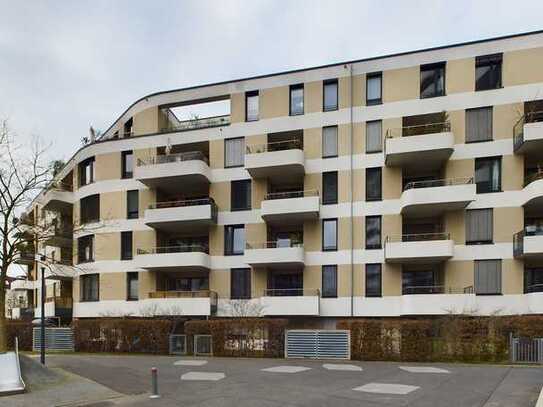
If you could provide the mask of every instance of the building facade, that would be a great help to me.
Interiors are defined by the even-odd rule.
[[[531,314],[543,311],[543,136],[543,33],[537,32],[152,94],[133,103],[102,136],[79,149],[59,174],[54,185],[39,196],[26,216],[36,222],[50,216],[58,227],[58,236],[37,246],[56,261],[56,271],[49,271],[46,314],[67,312],[73,317],[180,315],[197,318],[235,315],[287,316],[295,320],[327,321],[342,317],[435,315],[452,313],[495,314]],[[178,120],[174,109],[211,104],[227,105],[225,115]],[[35,305],[39,297],[38,266],[30,261],[35,286],[19,283]]]

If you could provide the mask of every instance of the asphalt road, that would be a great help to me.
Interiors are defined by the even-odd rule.
[[[103,406],[123,404],[134,406],[270,406],[331,406],[335,407],[366,406],[417,406],[424,407],[457,406],[518,407],[534,406],[543,383],[543,368],[478,365],[389,363],[385,362],[345,362],[302,360],[212,358],[190,358],[155,356],[77,355],[48,356],[48,366],[58,367],[97,382],[115,391],[131,396],[91,406]],[[154,365],[159,371],[159,391],[162,397],[157,400],[149,400],[150,382],[150,370]],[[198,366],[185,364],[195,360],[205,364]],[[422,372],[413,369],[423,367]],[[426,367],[433,368],[426,372]]]

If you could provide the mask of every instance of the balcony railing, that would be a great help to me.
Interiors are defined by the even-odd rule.
[[[542,169],[538,169],[537,171],[532,173],[525,176],[524,182],[524,186],[526,186],[533,182],[537,180],[543,179],[543,171]]]
[[[157,299],[172,298],[210,298],[217,295],[217,293],[213,291],[207,290],[190,291],[188,290],[165,290],[161,291],[149,292],[149,298]]]
[[[385,241],[390,243],[397,242],[416,242],[427,241],[446,240],[450,240],[450,233],[444,232],[435,232],[433,233],[407,234],[392,236],[387,236]]]
[[[533,112],[529,112],[522,116],[516,123],[513,128],[513,142],[515,151],[523,145],[524,141],[524,126],[526,123],[543,122],[543,111],[535,111]]]
[[[513,235],[513,253],[514,257],[518,257],[523,255],[524,251],[524,241],[525,231],[523,230],[519,232],[518,232]]]
[[[302,149],[302,144],[301,140],[297,139],[291,139],[293,140],[288,140],[268,143],[256,145],[250,145],[246,146],[246,154],[255,154],[268,152],[281,151],[295,149]]]
[[[533,284],[528,286],[527,286],[525,290],[526,293],[536,293],[543,292],[543,284]]]
[[[207,128],[223,126],[228,126],[231,122],[231,118],[229,114],[227,115],[223,115],[204,118],[197,118],[178,122],[175,126],[169,126],[161,129],[160,133],[176,132],[193,130]]]
[[[263,289],[263,296],[273,297],[280,296],[315,296],[320,297],[320,289],[314,289],[292,288],[288,288],[284,289]]]
[[[57,191],[72,192],[73,192],[73,186],[72,184],[68,184],[60,181],[52,181],[47,187],[47,192],[55,190]]]
[[[246,249],[263,249],[284,248],[300,248],[304,246],[302,241],[287,239],[283,239],[285,240],[272,241],[253,243],[246,243]]]
[[[473,286],[469,286],[462,288],[447,287],[443,285],[424,285],[420,286],[407,286],[403,287],[402,291],[402,295],[430,294],[473,294]]]
[[[451,128],[450,121],[445,121],[443,122],[432,123],[410,126],[406,126],[399,128],[388,129],[386,134],[386,138],[404,137],[421,135],[432,134],[436,133],[449,132]]]
[[[211,205],[212,209],[212,217],[217,218],[218,208],[213,198],[201,198],[199,199],[186,200],[174,201],[170,201],[158,202],[150,204],[148,208],[151,209],[177,208],[180,207],[189,207],[196,206]]]
[[[54,302],[55,303],[55,307],[60,308],[72,308],[73,306],[73,298],[69,297],[53,296],[55,297],[47,297],[45,301],[46,303],[50,303]]]
[[[311,197],[319,195],[319,191],[315,189],[313,190],[290,191],[283,192],[279,192],[267,193],[265,197],[265,200],[287,199],[296,198]]]
[[[198,252],[209,254],[209,246],[206,244],[193,244],[191,245],[186,245],[164,246],[148,248],[137,248],[137,255],[159,254],[182,253]]]
[[[178,162],[188,161],[195,160],[203,161],[209,165],[209,159],[203,152],[199,151],[190,151],[192,152],[187,152],[172,154],[165,154],[159,155],[145,159],[146,160],[140,159],[137,160],[137,165],[140,166],[160,164]]]
[[[409,182],[404,186],[403,190],[405,191],[410,189],[425,188],[438,187],[451,186],[462,185],[473,184],[473,177],[461,177],[463,178],[440,179]]]

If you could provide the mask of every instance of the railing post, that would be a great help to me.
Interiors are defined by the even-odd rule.
[[[156,367],[152,367],[151,371],[152,387],[152,392],[149,398],[151,399],[155,399],[160,398],[160,396],[158,392],[158,370]]]

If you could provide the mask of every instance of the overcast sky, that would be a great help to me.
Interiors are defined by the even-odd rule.
[[[53,144],[50,155],[66,159],[79,147],[81,138],[87,135],[89,124],[104,131],[134,100],[152,92],[373,56],[543,29],[543,1],[457,0],[440,1],[390,0],[362,1],[273,0],[171,1],[60,1],[22,1],[0,0],[0,118],[7,118],[22,140],[34,133]]]

